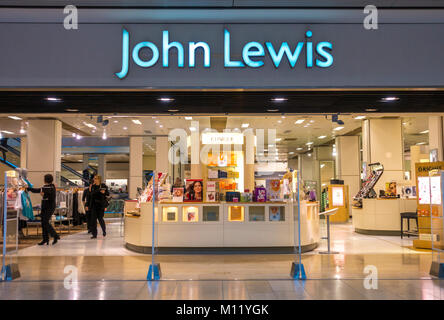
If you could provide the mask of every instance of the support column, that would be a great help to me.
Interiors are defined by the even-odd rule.
[[[28,180],[36,186],[42,186],[44,182],[43,178],[45,174],[52,174],[56,185],[60,185],[61,157],[62,129],[62,123],[58,120],[30,120],[27,132],[26,150],[25,154],[26,160],[26,164],[28,171]],[[38,203],[40,200],[40,195],[33,194],[31,196],[33,203]]]
[[[143,182],[143,137],[130,137],[130,143],[129,141],[130,146],[129,163],[129,173],[128,190],[130,199],[135,199],[137,196],[137,188],[140,187],[141,189]]]
[[[438,151],[438,161],[443,161],[443,152],[444,154],[443,145],[443,117],[439,116],[430,116],[428,119],[428,124],[429,134],[428,132],[429,140],[429,150],[437,149]]]
[[[340,136],[335,138],[336,152],[336,179],[344,180],[344,184],[349,186],[349,204],[348,208],[352,208],[353,197],[359,192],[360,186],[360,159],[359,136]],[[348,213],[351,214],[351,209]]]
[[[20,167],[23,168],[27,168],[27,143],[28,139],[25,137],[21,137],[20,152]]]
[[[254,167],[255,151],[255,147],[254,143],[255,137],[253,132],[245,134],[244,155],[244,189],[248,189],[250,193],[254,191]],[[240,190],[243,191],[245,190]]]
[[[371,119],[363,121],[363,161],[368,164],[378,162],[384,166],[384,172],[374,189],[377,194],[381,189],[385,189],[385,183],[391,181],[404,182],[404,158],[402,124],[401,119]]]
[[[191,142],[191,179],[198,179],[202,178],[202,166],[200,162],[200,134],[198,129],[196,131],[192,132],[191,133],[190,144]],[[194,120],[192,125],[197,129],[199,125],[194,124]]]
[[[105,182],[106,178],[106,159],[105,154],[99,154],[98,157],[98,175],[100,175],[101,176],[103,181],[101,182]]]
[[[89,164],[89,160],[90,156],[89,154],[83,154],[83,170],[88,169]]]
[[[169,158],[168,160],[169,144],[168,137],[156,137],[156,171],[159,172],[163,172],[168,173],[169,171]]]

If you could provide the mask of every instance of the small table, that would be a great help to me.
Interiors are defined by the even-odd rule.
[[[330,219],[329,217],[337,213],[338,209],[339,208],[336,208],[332,209],[319,213],[319,215],[325,215],[327,219],[327,236],[326,238],[324,237],[321,239],[327,239],[328,246],[328,250],[326,251],[320,251],[319,254],[337,254],[340,252],[332,252],[330,249]]]

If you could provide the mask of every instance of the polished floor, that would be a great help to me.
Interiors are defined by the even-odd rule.
[[[91,240],[86,231],[66,237],[55,246],[34,246],[20,250],[17,259],[22,277],[11,282],[1,283],[0,299],[440,299],[444,298],[444,282],[433,278],[429,274],[432,256],[430,252],[425,250],[416,251],[412,247],[412,239],[396,237],[383,237],[354,234],[351,224],[332,225],[332,250],[340,252],[333,255],[323,255],[318,252],[327,249],[324,239],[317,250],[301,256],[309,280],[303,281],[293,281],[290,276],[291,263],[297,258],[292,254],[234,254],[212,255],[160,255],[155,257],[155,262],[161,265],[162,281],[146,282],[148,266],[152,261],[152,256],[134,253],[124,248],[121,225],[119,219],[108,221],[106,238],[99,235],[98,240]],[[364,282],[368,274],[365,268],[372,268],[372,274],[378,281],[378,290],[365,289]],[[74,275],[72,288],[65,289],[66,278]]]

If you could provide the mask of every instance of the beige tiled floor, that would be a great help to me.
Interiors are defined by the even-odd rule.
[[[411,250],[412,240],[395,237],[379,237],[354,234],[351,224],[332,226],[332,249],[340,253],[333,255],[321,255],[317,252],[327,248],[324,240],[315,251],[303,255],[302,260],[307,273],[308,281],[292,281],[289,273],[295,255],[276,254],[188,255],[158,255],[155,261],[161,264],[162,282],[145,282],[151,256],[134,253],[124,248],[119,222],[108,224],[108,235],[92,241],[85,232],[66,237],[55,246],[36,246],[20,250],[17,260],[20,266],[21,278],[1,285],[0,299],[440,299],[444,297],[443,282],[432,279],[429,274],[431,259],[431,252]],[[378,274],[378,290],[368,290],[363,287],[364,267],[375,266]],[[77,267],[77,282],[73,289],[67,291],[62,283],[66,276],[65,268],[68,264]]]

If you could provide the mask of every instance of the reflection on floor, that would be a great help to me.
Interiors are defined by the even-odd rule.
[[[416,251],[411,248],[412,240],[407,238],[360,235],[353,232],[352,224],[332,225],[332,250],[340,252],[335,255],[319,255],[318,251],[327,249],[324,239],[317,250],[303,255],[303,261],[309,280],[302,282],[290,280],[290,267],[296,256],[291,254],[183,255],[161,255],[156,257],[156,262],[160,262],[163,281],[151,283],[144,282],[152,256],[134,253],[124,248],[121,221],[113,221],[107,224],[107,238],[102,237],[100,231],[98,239],[92,241],[86,232],[75,234],[65,238],[54,246],[35,246],[20,250],[18,260],[22,277],[10,283],[2,283],[1,298],[6,299],[140,299],[339,299],[441,299],[443,282],[432,278],[429,274],[431,255],[428,251]],[[363,280],[368,274],[363,268],[374,266],[373,273],[379,280],[379,290],[364,290]],[[75,268],[78,282],[71,291],[63,288],[63,281],[68,274],[66,265]],[[322,225],[322,234],[326,231]]]
[[[219,281],[157,281],[153,282],[139,281],[102,281],[80,282],[75,283],[65,289],[63,281],[18,282],[0,283],[0,299],[4,300],[9,299],[17,300],[34,299],[59,300],[64,299],[80,300],[139,299],[145,300],[158,299],[201,300],[231,300],[238,299],[269,300],[274,299],[309,300],[313,299],[346,300],[389,299],[394,300],[407,299],[442,300],[444,296],[444,281],[436,280],[378,280],[377,289],[366,289],[363,280],[317,280],[295,281],[289,280],[235,281],[231,280]]]

